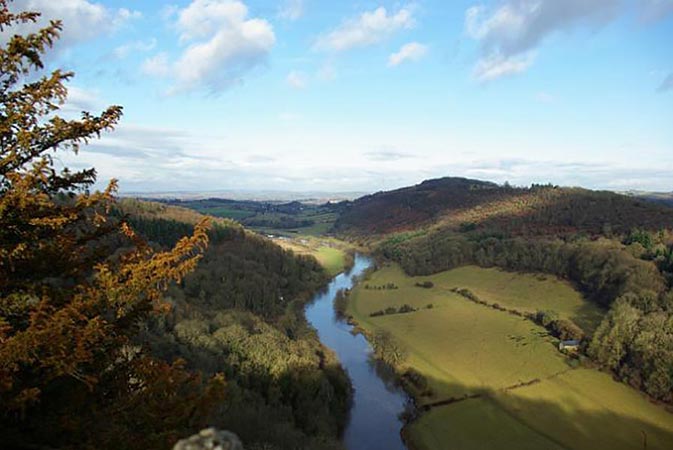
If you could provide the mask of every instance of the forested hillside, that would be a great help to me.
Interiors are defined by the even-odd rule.
[[[673,295],[670,290],[673,279],[673,209],[638,199],[612,193],[544,186],[516,188],[471,180],[447,178],[429,181],[413,187],[366,197],[349,205],[337,223],[338,231],[352,239],[370,242],[381,257],[398,262],[409,275],[427,275],[470,264],[516,271],[549,273],[571,281],[588,298],[605,308],[606,316],[592,338],[588,336],[583,348],[596,363],[611,370],[621,379],[663,401],[673,402]]]
[[[53,20],[34,33],[26,25],[39,20],[39,12],[11,12],[7,0],[0,0],[0,29],[12,33],[0,50],[0,111],[0,300],[0,448],[25,449],[43,448],[100,449],[170,448],[177,440],[209,425],[235,431],[250,449],[340,449],[339,436],[346,422],[351,392],[348,379],[331,352],[325,350],[303,316],[303,303],[328,280],[327,274],[312,257],[297,256],[227,220],[211,219],[189,210],[116,198],[117,180],[111,180],[103,192],[92,192],[97,170],[63,168],[58,152],[73,150],[115,127],[123,115],[121,106],[111,106],[98,115],[83,113],[78,121],[58,117],[72,73],[57,70],[46,74],[41,56],[60,37],[61,23]]]
[[[636,193],[630,195],[648,201],[671,207],[673,207],[673,193]]]
[[[138,342],[149,346],[155,355],[167,360],[185,359],[188,368],[208,374],[223,373],[227,381],[227,397],[215,414],[213,424],[237,433],[250,449],[339,448],[337,437],[345,424],[350,398],[349,381],[333,355],[322,346],[303,316],[303,305],[310,295],[326,283],[328,277],[313,257],[295,255],[226,219],[214,219],[209,246],[195,270],[180,283],[170,287],[165,298],[171,307],[167,314],[154,317],[143,328]],[[120,202],[117,214],[125,216],[134,229],[157,246],[170,246],[183,235],[191,233],[193,226],[204,217],[191,210],[160,204],[127,199]]]
[[[426,181],[416,186],[366,196],[347,205],[336,224],[336,229],[343,233],[358,235],[372,233],[387,233],[412,230],[431,225],[439,226],[456,231],[493,230],[511,235],[534,236],[544,235],[565,236],[581,233],[595,235],[627,232],[636,227],[655,231],[673,224],[673,210],[644,200],[608,192],[593,191],[579,188],[564,188],[548,185],[534,185],[529,188],[520,188],[461,178],[444,178]]]

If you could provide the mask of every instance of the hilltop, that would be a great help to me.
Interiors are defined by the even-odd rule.
[[[612,371],[620,379],[662,401],[672,402],[673,376],[661,377],[662,364],[652,362],[660,358],[673,362],[673,348],[664,342],[643,347],[635,343],[647,340],[657,321],[664,322],[672,320],[673,250],[673,209],[657,203],[611,192],[543,185],[521,188],[462,178],[444,178],[424,182],[415,186],[367,196],[345,205],[335,228],[342,236],[368,244],[384,263],[398,263],[408,276],[431,276],[469,265],[485,268],[499,268],[510,272],[553,275],[569,283],[596,307],[602,319],[595,330],[585,327],[582,334],[577,324],[566,320],[550,329],[558,335],[558,328],[578,330],[578,336],[584,334],[585,352],[596,364]],[[630,320],[626,310],[641,318],[636,328],[625,325]]]
[[[534,185],[527,188],[504,186],[485,181],[449,177],[424,182],[415,186],[369,195],[343,205],[343,211],[335,226],[338,232],[351,235],[385,234],[435,226],[460,231],[480,229],[493,230],[514,235],[542,235],[565,236],[580,233],[595,235],[615,233],[625,233],[636,227],[651,230],[658,230],[673,223],[673,210],[641,199],[606,191],[595,191],[579,188],[568,188],[549,185]]]

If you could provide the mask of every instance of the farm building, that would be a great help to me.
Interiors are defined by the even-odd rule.
[[[580,342],[579,340],[564,340],[559,343],[559,350],[561,351],[576,350],[579,348]]]

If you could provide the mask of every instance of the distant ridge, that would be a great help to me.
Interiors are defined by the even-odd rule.
[[[628,191],[623,193],[625,195],[638,198],[656,203],[661,204],[668,206],[673,207],[673,192],[659,192],[637,191]]]
[[[446,177],[424,181],[414,186],[369,195],[343,205],[343,211],[335,226],[338,232],[360,234],[382,234],[417,229],[424,226],[431,226],[455,229],[466,227],[493,230],[514,235],[550,235],[559,236],[581,232],[597,235],[607,231],[624,232],[636,227],[655,230],[669,226],[673,221],[673,211],[644,197],[620,194],[613,192],[543,185],[535,185],[525,188],[506,185],[502,186],[492,182],[464,178]],[[673,194],[670,198],[673,205]]]
[[[300,192],[288,191],[276,191],[234,190],[216,190],[212,191],[168,191],[146,192],[122,192],[119,196],[129,198],[151,199],[160,200],[199,200],[212,198],[242,201],[283,202],[287,202],[298,201],[304,203],[320,204],[324,203],[354,200],[368,193],[362,192],[345,192],[311,191]]]

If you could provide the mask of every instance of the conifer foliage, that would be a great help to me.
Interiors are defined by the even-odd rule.
[[[112,219],[108,212],[114,203],[117,184],[114,180],[101,192],[89,192],[96,180],[95,169],[75,171],[57,169],[53,155],[63,151],[77,152],[82,144],[115,127],[122,115],[122,108],[114,105],[98,115],[83,112],[79,120],[67,120],[56,115],[67,96],[66,83],[74,74],[57,70],[44,76],[43,56],[58,38],[62,25],[54,20],[42,30],[24,35],[12,35],[0,49],[0,434],[4,445],[14,448],[56,447],[79,448],[166,448],[180,435],[186,435],[203,421],[211,405],[223,397],[223,379],[216,375],[205,388],[198,376],[185,371],[179,361],[172,365],[153,359],[131,343],[140,322],[161,309],[161,294],[171,281],[178,281],[195,267],[208,242],[207,222],[197,225],[193,234],[180,240],[171,251],[155,252],[136,236],[124,220]],[[36,22],[40,14],[33,12],[11,12],[8,0],[0,0],[0,33],[10,37],[17,25]]]

